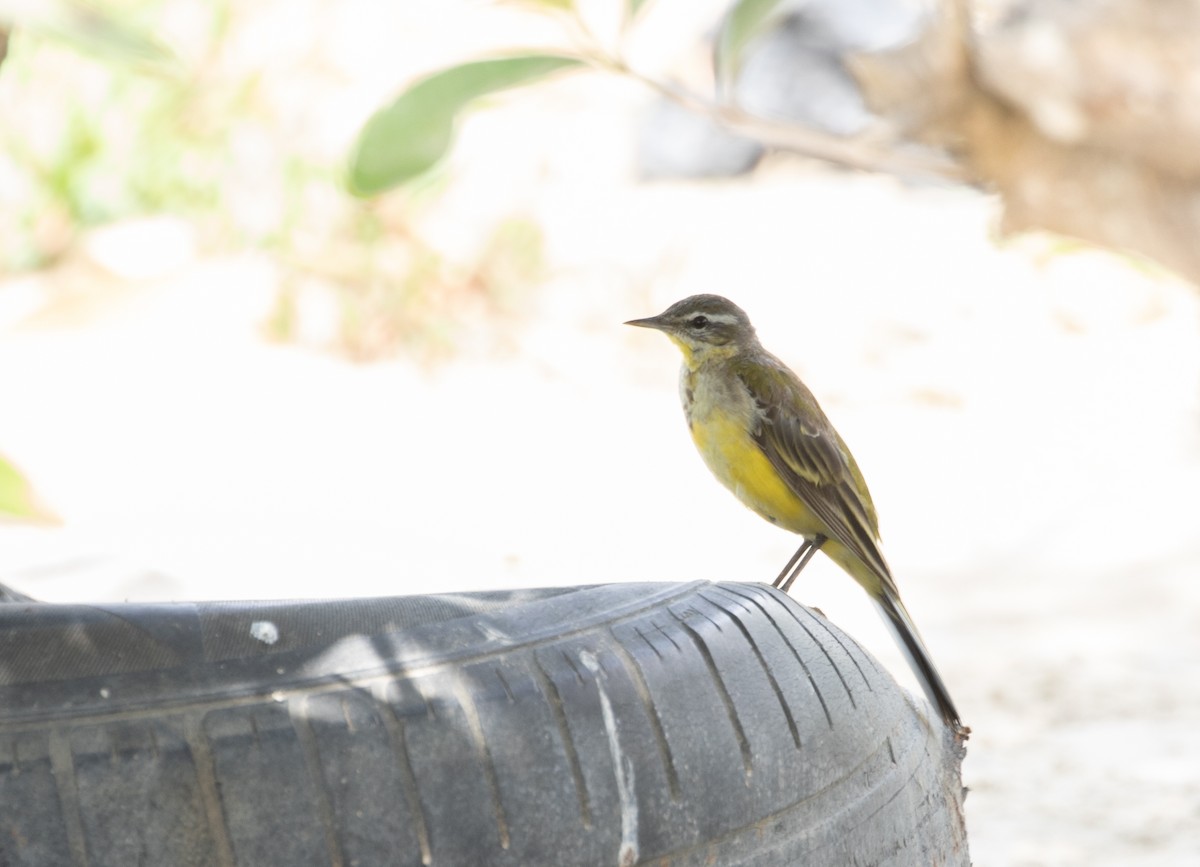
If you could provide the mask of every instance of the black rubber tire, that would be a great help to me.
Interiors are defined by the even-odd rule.
[[[281,865],[730,865],[967,865],[958,748],[940,723],[931,724],[870,656],[823,617],[762,584],[621,584],[526,591],[336,601],[79,606],[14,602],[0,606],[0,865]]]

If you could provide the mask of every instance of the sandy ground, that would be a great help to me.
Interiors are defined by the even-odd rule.
[[[722,292],[749,310],[766,345],[801,372],[856,453],[876,495],[887,551],[906,599],[974,732],[964,768],[972,859],[983,867],[1189,865],[1200,859],[1200,512],[1200,294],[1150,267],[1042,238],[995,241],[995,204],[979,194],[822,170],[777,158],[748,182],[639,185],[630,180],[629,155],[628,86],[581,81],[479,116],[463,131],[459,181],[429,225],[449,243],[496,210],[522,206],[544,226],[551,275],[503,332],[432,368],[403,359],[359,366],[310,346],[273,346],[261,336],[280,275],[268,259],[193,255],[182,223],[127,224],[99,237],[86,265],[104,273],[103,290],[76,307],[51,304],[55,273],[0,283],[0,449],[24,468],[63,523],[55,529],[0,525],[0,579],[48,601],[344,596],[654,579],[770,580],[795,542],[743,509],[709,477],[688,441],[675,394],[678,354],[663,338],[619,325],[694,292]],[[815,561],[793,593],[834,617],[911,686],[907,670],[860,590],[828,563]],[[559,122],[544,150],[522,147],[522,120],[548,109]],[[165,247],[178,252],[132,280],[123,262]]]

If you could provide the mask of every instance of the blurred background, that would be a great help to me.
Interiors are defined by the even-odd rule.
[[[1200,850],[1200,539],[1194,493],[1200,486],[1200,298],[1195,287],[1147,259],[1040,232],[1003,232],[1002,200],[939,170],[857,171],[758,141],[662,96],[662,81],[712,93],[711,50],[726,3],[582,3],[538,3],[123,0],[98,7],[0,5],[14,22],[0,74],[0,485],[13,519],[0,522],[0,581],[47,602],[95,602],[381,595],[614,581],[772,580],[797,543],[744,509],[708,475],[689,441],[676,394],[678,352],[661,336],[621,326],[695,292],[720,292],[748,310],[764,343],[803,376],[859,459],[880,512],[885,547],[907,602],[974,733],[964,767],[971,852],[978,865],[1188,865]],[[735,81],[741,103],[779,121],[873,139],[874,122],[837,52],[912,41],[922,8],[862,0],[828,15],[803,8],[744,54]],[[461,116],[453,148],[427,172],[379,195],[360,196],[364,123],[425,74],[498,51],[546,47],[610,61],[484,99]],[[908,670],[860,589],[820,557],[792,590],[856,636],[911,688]],[[904,152],[923,165],[943,157],[915,147]]]

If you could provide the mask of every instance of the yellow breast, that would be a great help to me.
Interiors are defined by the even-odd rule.
[[[715,383],[705,382],[705,377],[692,375],[685,369],[682,395],[692,437],[706,464],[716,477],[744,504],[762,517],[793,532],[812,536],[822,530],[820,522],[784,482],[751,436],[755,410],[748,394],[740,395]]]

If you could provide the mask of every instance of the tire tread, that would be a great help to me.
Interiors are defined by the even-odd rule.
[[[958,768],[962,755],[938,723],[931,724],[871,656],[827,620],[763,584],[616,585],[411,601],[92,607],[13,604],[0,608],[0,801],[11,806],[0,842],[0,864],[41,867],[149,864],[285,867],[371,865],[572,867],[606,863],[693,865],[968,865]],[[264,618],[282,623],[280,647],[249,639],[249,624]]]

